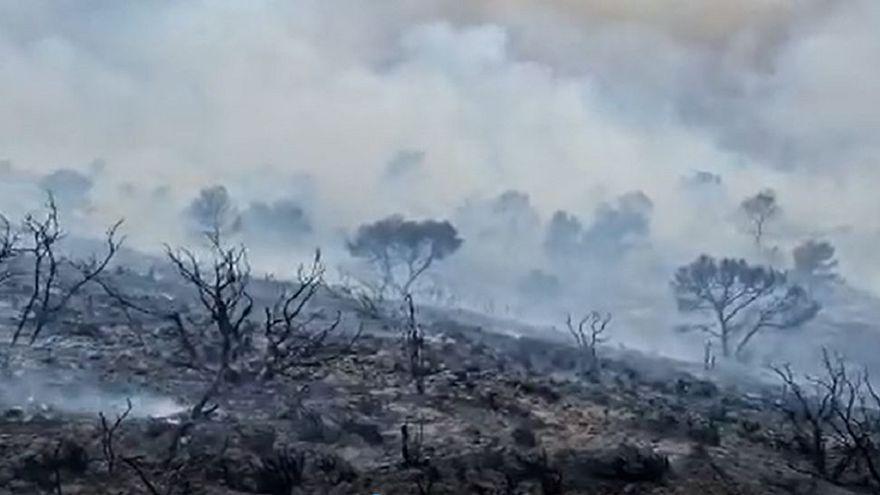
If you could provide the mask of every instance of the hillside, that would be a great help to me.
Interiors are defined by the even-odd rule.
[[[159,318],[126,316],[103,294],[94,292],[91,312],[76,312],[36,346],[8,346],[11,318],[3,325],[4,381],[0,388],[0,493],[131,494],[232,493],[551,494],[645,493],[655,494],[850,493],[810,477],[808,459],[800,453],[785,421],[775,408],[777,388],[715,382],[693,375],[694,366],[630,351],[602,349],[602,373],[594,381],[577,376],[578,350],[561,339],[537,339],[542,330],[532,329],[532,336],[512,337],[508,324],[451,311],[428,308],[415,314],[424,336],[424,393],[418,392],[401,332],[408,324],[389,304],[384,316],[367,316],[354,300],[323,288],[309,305],[309,325],[318,328],[335,320],[334,311],[341,311],[341,325],[325,345],[341,350],[336,359],[310,362],[283,377],[266,380],[242,372],[225,383],[216,397],[216,409],[200,419],[190,418],[189,409],[212,379],[206,371],[187,363],[174,329]],[[133,407],[109,440],[97,416],[103,410],[110,430],[129,398]],[[143,278],[129,281],[146,293],[161,287]],[[346,344],[362,324],[362,334],[350,347]],[[259,282],[253,292],[260,293],[272,282]]]

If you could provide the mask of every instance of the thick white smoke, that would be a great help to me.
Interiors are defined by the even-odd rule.
[[[880,79],[880,8],[873,0],[764,0],[699,2],[484,0],[480,1],[366,2],[343,0],[179,2],[49,1],[0,1],[0,156],[13,164],[4,176],[3,210],[12,210],[39,195],[30,185],[57,168],[74,168],[94,179],[87,215],[99,226],[120,215],[128,218],[133,242],[149,248],[182,236],[178,214],[201,187],[223,183],[241,203],[292,198],[306,201],[320,244],[339,243],[341,231],[391,212],[451,218],[463,203],[488,201],[507,190],[524,191],[544,222],[559,208],[590,218],[598,204],[639,189],[653,200],[652,244],[676,263],[705,250],[720,254],[743,252],[746,245],[729,218],[741,198],[767,186],[777,189],[786,217],[776,233],[785,244],[810,235],[827,235],[841,247],[842,269],[849,279],[866,287],[880,284],[875,245],[880,228],[876,187],[880,115],[875,109]],[[721,175],[722,186],[697,192],[681,183],[699,169]],[[389,167],[401,154],[418,157],[402,177],[389,177]],[[89,167],[97,157],[107,164],[99,171]]]

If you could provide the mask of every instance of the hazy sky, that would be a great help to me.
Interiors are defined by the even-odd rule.
[[[222,182],[243,203],[253,199],[310,198],[315,222],[330,233],[398,210],[413,216],[449,216],[468,199],[493,197],[508,189],[524,190],[545,220],[560,207],[590,217],[598,203],[641,189],[654,203],[652,231],[658,245],[687,257],[703,249],[721,254],[741,249],[742,242],[728,218],[741,198],[764,187],[776,188],[787,219],[779,232],[789,243],[810,235],[827,236],[840,245],[843,271],[863,286],[880,286],[876,244],[880,237],[880,167],[880,3],[875,0],[614,0],[448,0],[174,1],[0,0],[0,157],[13,163],[7,182],[25,181],[64,166],[95,176],[93,217],[103,220],[124,214],[140,240],[158,242],[182,207],[202,187]],[[681,180],[699,170],[720,174],[722,186],[696,192]]]

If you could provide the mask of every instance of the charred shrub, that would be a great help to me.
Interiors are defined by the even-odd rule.
[[[275,452],[271,457],[261,458],[256,471],[256,481],[257,493],[271,495],[290,495],[294,488],[302,485],[306,460],[304,453],[283,449]]]

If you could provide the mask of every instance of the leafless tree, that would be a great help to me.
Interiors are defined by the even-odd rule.
[[[57,207],[51,194],[48,199],[46,217],[41,220],[32,214],[28,214],[24,221],[23,230],[28,239],[28,246],[22,249],[32,258],[33,266],[31,294],[20,315],[17,327],[12,340],[13,344],[17,343],[25,327],[33,316],[34,331],[32,341],[44,326],[45,316],[37,308],[41,306],[48,306],[58,273],[58,261],[55,255],[56,243],[62,239],[64,235],[59,223]]]
[[[101,258],[93,256],[85,260],[70,259],[57,251],[58,243],[67,235],[60,226],[58,209],[50,193],[47,203],[45,215],[41,217],[31,214],[27,215],[22,226],[23,234],[26,240],[23,246],[19,248],[19,253],[29,258],[32,266],[30,295],[19,316],[12,342],[16,345],[27,327],[31,327],[30,344],[34,343],[46,325],[50,324],[59,313],[67,307],[72,298],[78,294],[84,286],[93,281],[104,271],[120,248],[124,239],[117,236],[118,230],[122,223],[121,219],[109,228],[106,234],[106,252]],[[65,267],[75,272],[67,278],[62,272]],[[72,277],[73,281],[65,280]]]
[[[53,472],[53,484],[55,495],[63,495],[61,472],[61,453],[64,443],[59,441],[56,446],[53,452],[51,465]]]
[[[415,493],[422,495],[432,495],[436,483],[441,480],[441,475],[436,466],[432,464],[431,460],[426,451],[424,425],[426,421],[419,415],[413,424],[407,421],[401,426],[401,447],[402,467],[416,471],[413,480],[416,489]]]
[[[207,407],[231,378],[246,376],[267,380],[280,376],[294,377],[294,372],[302,368],[323,365],[348,353],[361,334],[362,326],[351,337],[336,339],[341,322],[341,312],[323,326],[317,323],[321,313],[308,313],[309,304],[323,286],[324,265],[319,250],[310,265],[300,266],[296,282],[271,282],[282,287],[274,302],[265,308],[262,326],[251,318],[255,304],[250,292],[251,274],[245,246],[225,247],[218,235],[210,235],[210,256],[201,261],[191,250],[165,248],[171,263],[186,284],[194,289],[197,303],[201,310],[192,312],[179,302],[172,299],[157,301],[152,297],[137,299],[126,294],[107,276],[96,279],[119,308],[171,323],[188,361],[175,363],[206,373],[213,378],[191,410],[191,419],[196,420],[209,415],[216,407]]]
[[[805,390],[791,368],[789,364],[772,368],[783,384],[783,398],[779,405],[794,431],[794,438],[801,450],[807,454],[816,473],[823,477],[829,477],[828,460],[828,445],[831,435],[830,423],[834,418],[834,410],[840,398],[842,384],[838,372],[829,373],[828,380],[824,381],[817,378],[806,378],[811,390]]]
[[[706,340],[704,344],[704,348],[703,365],[705,371],[709,371],[715,368],[716,362],[716,357],[713,350],[713,344],[712,340]]]
[[[411,425],[407,420],[401,427],[401,455],[404,467],[420,467],[426,464],[427,460],[424,451],[424,420],[421,418],[417,418],[417,427],[413,433]]]
[[[316,322],[320,313],[307,314],[308,305],[323,285],[324,266],[319,250],[310,265],[300,267],[297,282],[286,284],[272,305],[265,308],[261,336],[259,325],[251,319],[255,302],[250,293],[251,273],[245,246],[225,247],[218,235],[210,235],[211,257],[204,265],[191,251],[184,249],[167,249],[168,257],[182,279],[193,288],[208,322],[207,331],[195,336],[179,311],[165,316],[174,323],[182,347],[201,370],[209,372],[213,379],[191,411],[191,419],[200,419],[212,411],[206,407],[230,378],[246,375],[268,380],[278,376],[289,376],[297,369],[324,364],[346,353],[360,335],[360,329],[349,339],[331,345],[330,337],[336,334],[341,322],[341,312],[321,328]],[[219,356],[210,358],[212,346],[219,347]]]
[[[179,460],[177,447],[179,442],[179,435],[189,428],[190,422],[182,423],[177,429],[167,458],[161,464],[161,471],[157,473],[149,470],[143,466],[144,456],[140,455],[119,455],[115,447],[115,433],[133,409],[129,400],[126,409],[110,426],[103,414],[100,414],[100,424],[102,431],[102,448],[108,464],[108,474],[113,475],[114,466],[117,459],[132,470],[150,495],[190,495],[192,491],[190,483],[185,476],[185,472],[190,465],[191,459]]]
[[[18,254],[18,235],[13,229],[11,224],[5,216],[0,215],[0,284],[12,277],[13,272],[6,267],[7,263]]]
[[[187,467],[187,462],[179,462],[156,475],[149,473],[142,465],[142,457],[122,457],[122,462],[135,472],[136,475],[150,495],[173,495],[177,493],[184,495],[192,492],[188,488],[189,484],[184,477],[184,471]]]
[[[143,346],[147,345],[142,336],[138,331],[143,328],[143,323],[133,315],[138,314],[171,324],[180,344],[182,350],[186,353],[188,361],[173,363],[190,368],[199,369],[202,359],[195,342],[192,329],[201,330],[198,319],[189,315],[186,305],[181,305],[168,296],[159,298],[149,295],[135,298],[126,293],[113,282],[113,276],[105,274],[95,278],[95,283],[99,285],[110,299],[111,303],[120,309],[127,319],[129,324],[135,331],[135,335]],[[202,337],[202,332],[194,337]]]
[[[228,248],[223,245],[217,233],[208,236],[213,257],[205,268],[194,253],[187,249],[166,247],[166,254],[179,275],[194,289],[203,308],[208,314],[213,332],[208,336],[221,347],[217,363],[203,363],[212,373],[213,379],[191,411],[192,418],[197,419],[205,416],[207,403],[218,393],[224,381],[237,371],[235,367],[239,359],[252,343],[254,327],[248,319],[253,310],[254,302],[248,291],[251,278],[246,249],[242,246]]]
[[[441,472],[432,464],[428,463],[427,465],[420,467],[414,481],[415,481],[415,486],[419,495],[432,495],[434,492],[435,484],[441,480]]]
[[[678,269],[671,284],[681,311],[711,314],[715,324],[701,324],[692,326],[720,340],[722,356],[740,355],[755,336],[765,329],[785,329],[797,327],[816,316],[821,307],[800,286],[788,284],[785,274],[769,267],[751,266],[746,261],[728,258],[717,261],[708,255],[702,255],[695,261]]]
[[[191,494],[189,482],[185,479],[184,472],[188,465],[188,461],[177,461],[179,436],[189,429],[190,422],[181,424],[177,429],[176,434],[169,449],[168,457],[162,465],[162,470],[160,474],[151,473],[142,466],[143,456],[132,456],[120,455],[116,448],[116,433],[130,414],[133,408],[131,401],[127,399],[127,408],[111,423],[103,413],[99,413],[99,426],[101,430],[101,443],[102,451],[108,470],[108,475],[113,476],[117,460],[131,469],[136,475],[150,495],[172,495],[176,493],[182,495]]]
[[[103,412],[99,412],[99,423],[101,430],[101,440],[102,452],[107,465],[108,474],[112,476],[114,471],[117,456],[115,449],[115,434],[119,428],[132,411],[132,402],[127,398],[127,406],[123,413],[119,414],[112,423],[109,422]]]
[[[358,305],[357,312],[363,317],[377,320],[382,318],[385,301],[385,295],[381,283],[376,283],[358,278],[348,271],[339,267],[339,285],[336,287],[328,287],[330,293],[339,298],[349,298],[355,301]]]
[[[816,474],[835,483],[841,483],[846,472],[853,472],[851,479],[860,482],[866,480],[875,490],[880,488],[880,397],[871,383],[868,371],[854,372],[849,369],[841,356],[832,356],[823,349],[822,373],[819,377],[807,376],[802,381],[811,387],[806,391],[788,366],[773,368],[784,384],[782,408],[795,433],[795,440],[808,455]]]
[[[830,422],[838,440],[849,456],[858,458],[857,466],[863,470],[875,490],[880,490],[880,398],[871,382],[867,370],[857,373],[849,373],[841,360],[835,367],[826,360],[827,375],[836,372],[842,385],[841,397],[834,409],[836,421]]]
[[[428,369],[425,358],[425,337],[424,332],[416,317],[416,311],[414,302],[412,296],[407,294],[404,299],[406,318],[403,331],[403,337],[404,347],[409,363],[410,374],[416,386],[417,392],[422,396],[425,392],[425,379],[428,373]]]
[[[381,292],[371,285],[363,285],[351,293],[359,305],[361,315],[376,319],[381,319],[383,312],[383,306],[384,298]]]
[[[581,358],[579,363],[581,375],[594,379],[598,379],[601,370],[600,361],[598,357],[598,345],[607,341],[605,334],[612,317],[611,313],[602,314],[597,311],[592,311],[575,323],[571,314],[567,314],[566,326],[576,343],[581,354]]]
[[[316,331],[312,328],[319,314],[304,315],[308,305],[323,285],[325,269],[319,249],[309,267],[301,266],[298,272],[297,283],[283,291],[272,306],[265,308],[264,333],[266,348],[264,364],[259,376],[267,379],[279,374],[285,375],[295,368],[328,362],[350,348],[360,334],[360,329],[347,344],[333,352],[327,340],[338,329],[341,322],[341,312],[337,312],[335,318],[321,329]]]

